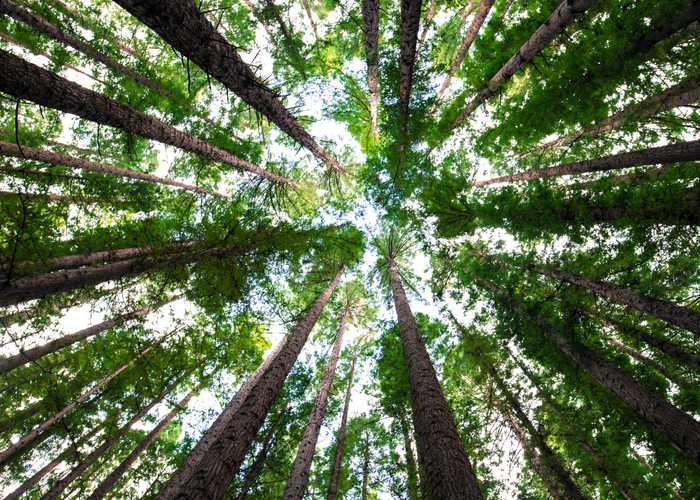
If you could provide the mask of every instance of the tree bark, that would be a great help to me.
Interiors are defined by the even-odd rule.
[[[244,399],[239,410],[217,429],[217,435],[211,436],[211,443],[202,458],[193,469],[184,472],[186,480],[170,489],[167,494],[160,492],[156,499],[220,500],[225,494],[230,482],[237,472],[256,434],[262,425],[268,412],[305,343],[309,334],[338,283],[342,274],[342,268],[329,283],[300,321],[296,324],[284,345],[265,370]]]
[[[496,0],[482,0],[469,28],[452,61],[449,69],[437,93],[438,100],[440,99],[449,86],[454,76],[464,60],[469,49],[476,38],[492,7]]]
[[[199,66],[202,70],[216,79],[276,125],[301,145],[310,151],[319,159],[335,170],[343,170],[339,163],[315,141],[284,106],[276,94],[257,80],[250,67],[243,61],[235,50],[197,8],[193,0],[171,0],[168,5],[168,9],[163,9],[160,0],[116,0],[117,3],[157,33],[176,50]]]
[[[606,156],[590,160],[586,160],[544,168],[530,170],[515,174],[498,177],[471,183],[472,186],[482,186],[503,183],[509,183],[544,178],[614,170],[632,167],[700,160],[700,140],[696,140],[630,152]]]
[[[427,33],[436,11],[437,4],[437,0],[431,0],[428,9],[420,36],[419,35],[418,48],[424,44]]]
[[[339,326],[335,341],[323,375],[314,406],[312,410],[303,436],[299,445],[289,478],[282,496],[282,500],[302,500],[304,496],[308,482],[312,462],[321,425],[324,417],[328,399],[343,341],[349,310],[345,309],[342,313],[339,322]]]
[[[241,170],[283,185],[294,185],[293,181],[269,172],[261,167],[239,158],[229,152],[177,129],[157,119],[123,105],[96,92],[89,90],[41,68],[3,50],[0,50],[0,64],[4,69],[0,74],[0,90],[19,99],[24,99],[101,124],[118,128],[131,133],[197,154],[211,161],[225,163]]]
[[[318,29],[316,24],[313,18],[312,11],[309,0],[301,0],[306,14],[313,31],[316,42],[320,41],[319,40]]]
[[[367,433],[365,431],[365,438],[363,458],[363,470],[362,493],[362,500],[368,500],[368,492],[369,474],[370,456],[369,441]]]
[[[401,414],[399,418],[400,425],[403,437],[404,451],[406,459],[407,487],[408,500],[419,500],[419,484],[418,473],[411,440],[409,426],[404,414]]]
[[[368,90],[371,134],[375,140],[379,137],[378,125],[378,107],[379,97],[378,93],[379,73],[379,52],[378,48],[379,26],[379,0],[362,0],[361,4],[364,26],[364,38],[367,69],[367,78]]]
[[[461,126],[472,113],[483,103],[495,95],[500,87],[527,64],[544,49],[578,16],[582,14],[593,5],[595,0],[564,0],[529,39],[499,70],[489,81],[486,87],[479,91],[453,123],[451,129]]]
[[[425,481],[424,487],[427,498],[454,499],[482,499],[481,493],[470,463],[465,453],[454,422],[427,351],[419,332],[418,327],[405,294],[398,269],[393,259],[389,259],[388,264],[389,276],[410,383],[413,420],[417,438],[418,455]]]
[[[144,438],[127,456],[100,484],[94,492],[90,495],[89,500],[101,499],[107,496],[124,474],[128,471],[131,466],[147,448],[151,445],[164,429],[180,412],[185,410],[193,396],[196,394],[196,390],[192,390],[181,400],[174,407]]]
[[[154,184],[161,184],[212,196],[223,196],[213,191],[174,180],[102,163],[98,163],[71,156],[25,146],[20,147],[16,144],[0,141],[0,154],[17,158],[37,161],[51,165],[64,166],[80,170],[134,179]]]
[[[270,426],[267,430],[260,449],[256,455],[254,461],[246,471],[240,491],[235,500],[246,500],[248,497],[248,493],[257,480],[262,470],[275,438],[276,430],[274,426]]]
[[[412,85],[412,80],[415,62],[417,40],[420,21],[421,4],[423,0],[401,0],[400,39],[399,72],[399,161],[402,168],[408,140],[409,107]]]
[[[355,368],[357,356],[353,356],[345,397],[342,417],[336,440],[336,446],[327,495],[327,500],[337,500],[338,486],[341,468],[347,423],[348,414]]]

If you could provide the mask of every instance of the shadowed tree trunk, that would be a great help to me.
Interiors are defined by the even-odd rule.
[[[285,343],[243,400],[239,411],[235,412],[228,421],[219,426],[216,435],[210,436],[211,442],[200,460],[183,473],[185,480],[167,490],[167,494],[162,490],[156,498],[160,499],[217,500],[223,498],[231,481],[239,469],[251,444],[264,421],[285,380],[307,340],[309,334],[342,276],[342,268],[329,283],[300,321],[296,324]]]
[[[246,471],[240,491],[235,500],[246,500],[246,499],[250,490],[254,485],[262,470],[268,455],[271,449],[275,439],[276,430],[274,425],[271,425],[266,432],[261,447],[251,465]]]
[[[412,85],[412,80],[415,62],[417,40],[420,21],[421,0],[401,0],[400,38],[399,43],[400,47],[399,62],[399,159],[400,164],[399,171],[401,170],[405,156],[408,139],[409,108]]]
[[[498,177],[481,181],[472,182],[471,186],[482,186],[501,183],[509,183],[544,178],[614,170],[632,167],[700,160],[700,140],[696,140],[630,152],[606,156],[600,158],[575,162],[571,163],[531,170],[515,174]]]
[[[262,168],[238,157],[229,152],[177,129],[157,119],[135,110],[41,68],[3,50],[0,50],[0,64],[4,69],[0,74],[0,90],[19,99],[24,99],[98,123],[118,128],[127,132],[182,149],[199,155],[211,161],[226,163],[240,170],[251,173],[282,185],[294,185],[293,181],[269,172]]]
[[[427,351],[419,332],[418,327],[405,294],[398,269],[393,259],[388,259],[388,271],[411,388],[411,399],[414,427],[417,437],[418,457],[423,470],[425,483],[423,487],[428,498],[453,499],[482,499],[481,493],[470,463],[465,453],[454,422]]]
[[[496,0],[482,0],[469,28],[452,61],[448,72],[437,93],[438,99],[441,98],[449,86],[452,79],[458,70],[464,60],[469,49],[476,38],[492,7]]]
[[[370,120],[370,126],[372,135],[375,139],[379,136],[378,125],[378,105],[379,97],[378,93],[379,73],[379,52],[378,47],[379,25],[379,0],[362,0],[361,4],[364,26],[363,32],[364,36],[365,50],[367,69],[367,77],[369,104]]]
[[[168,4],[168,9],[163,9],[160,0],[116,0],[117,3],[153,30],[176,50],[196,64],[205,72],[213,77],[289,135],[293,139],[311,152],[319,159],[335,170],[343,170],[339,163],[315,141],[284,106],[275,93],[258,81],[250,67],[244,62],[236,51],[197,8],[193,0],[171,0]]]
[[[368,500],[368,494],[369,472],[370,458],[369,437],[365,431],[365,437],[363,457],[363,465],[362,496],[362,500]]]
[[[327,500],[336,500],[338,491],[338,484],[341,469],[347,422],[350,401],[356,361],[357,357],[353,356],[345,398],[342,417],[336,440],[336,446],[327,495]]]
[[[345,309],[340,316],[338,330],[334,344],[324,372],[320,387],[303,436],[299,445],[289,478],[282,497],[285,500],[301,500],[304,496],[308,482],[312,462],[321,425],[324,417],[328,399],[343,341],[349,310]]]
[[[404,450],[406,461],[407,485],[407,492],[409,500],[419,500],[419,483],[418,472],[414,455],[408,422],[405,415],[401,414],[399,418],[403,438]]]

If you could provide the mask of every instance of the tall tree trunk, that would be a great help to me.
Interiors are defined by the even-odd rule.
[[[486,285],[509,304],[515,311],[536,323],[543,334],[549,340],[568,358],[577,366],[590,375],[592,379],[618,396],[624,404],[657,431],[664,436],[683,454],[700,463],[700,423],[671,404],[661,396],[635,381],[631,375],[605,359],[597,353],[582,344],[560,335],[550,323],[538,314],[531,315],[520,302],[507,292],[490,283]]]
[[[318,44],[319,40],[318,29],[316,24],[313,18],[313,15],[309,0],[302,0],[303,7],[307,16],[313,32],[315,40]]]
[[[17,158],[37,161],[53,165],[64,166],[80,170],[129,178],[151,183],[175,187],[206,195],[223,196],[207,189],[173,180],[133,170],[87,160],[80,158],[25,146],[20,147],[16,144],[0,141],[0,154]]]
[[[19,99],[24,99],[101,124],[118,128],[130,133],[176,147],[201,156],[211,161],[226,163],[240,170],[254,174],[279,184],[294,185],[293,181],[269,172],[261,167],[239,158],[229,152],[177,129],[157,119],[123,105],[96,92],[92,91],[41,68],[3,50],[0,50],[0,64],[5,69],[0,74],[0,90]]]
[[[378,93],[379,73],[379,52],[378,47],[379,25],[379,0],[362,0],[361,4],[364,26],[363,32],[364,36],[365,50],[367,69],[367,77],[369,104],[370,120],[370,127],[373,138],[377,139],[379,134],[378,127],[378,107],[379,97]]]
[[[575,142],[584,137],[595,138],[616,130],[626,123],[639,121],[676,108],[690,105],[700,100],[700,76],[694,76],[638,103],[633,104],[598,123],[533,148],[528,154],[532,154],[546,152],[566,146]]]
[[[400,164],[399,173],[402,169],[408,141],[408,134],[409,108],[412,85],[412,80],[415,62],[417,40],[420,21],[421,6],[422,0],[401,0],[400,39],[399,70],[399,160]]]
[[[153,349],[160,344],[175,332],[171,332],[143,350],[131,359],[122,365],[113,372],[103,378],[88,390],[82,393],[79,397],[52,416],[24,435],[15,442],[0,452],[0,465],[4,464],[10,459],[19,453],[43,434],[51,427],[73,411],[77,407],[105,386],[112,380]]]
[[[700,160],[700,140],[696,140],[624,153],[606,156],[598,158],[525,171],[520,173],[498,177],[471,183],[472,186],[482,186],[503,183],[509,183],[544,178],[614,170],[632,167]]]
[[[21,348],[19,353],[15,355],[7,357],[0,357],[0,374],[8,372],[31,362],[35,362],[47,355],[54,353],[79,341],[89,338],[128,321],[139,318],[143,318],[150,313],[171,302],[178,297],[175,297],[150,307],[146,307],[124,314],[70,334],[68,334],[42,345],[25,350]]]
[[[252,442],[263,423],[286,378],[295,362],[319,316],[336,287],[342,275],[342,268],[329,283],[300,321],[296,324],[285,343],[244,399],[239,410],[217,429],[217,435],[211,436],[211,441],[203,457],[190,470],[184,471],[185,480],[168,489],[168,493],[160,492],[156,499],[220,500],[225,494],[230,482],[238,471]]]
[[[370,461],[370,455],[369,440],[368,435],[365,431],[365,437],[363,457],[363,469],[362,492],[362,500],[368,500],[369,469]]]
[[[408,422],[404,414],[401,414],[399,418],[402,433],[403,437],[404,451],[406,459],[407,485],[407,494],[409,500],[419,500],[419,483],[418,472],[414,455]]]
[[[430,0],[430,2],[423,25],[423,28],[419,37],[418,48],[420,48],[424,44],[426,36],[435,14],[437,6],[437,0]]]
[[[116,0],[117,3],[157,33],[177,51],[194,62],[205,72],[213,77],[280,128],[301,145],[310,151],[319,159],[335,170],[343,170],[339,163],[315,141],[284,106],[275,93],[257,80],[251,69],[240,57],[236,51],[197,8],[193,0],[171,0],[168,5],[168,9],[163,9],[160,0]]]
[[[449,86],[452,79],[464,60],[469,49],[476,38],[492,7],[496,0],[482,0],[469,28],[452,61],[448,72],[437,93],[438,99],[441,98]]]
[[[338,491],[338,485],[342,464],[343,450],[345,442],[345,438],[350,401],[351,397],[354,374],[357,356],[353,356],[345,397],[342,417],[336,440],[336,446],[327,495],[327,500],[336,500]]]
[[[405,294],[398,269],[393,259],[389,259],[388,266],[389,276],[410,383],[413,420],[417,438],[418,457],[424,473],[425,484],[423,485],[427,498],[454,499],[482,499],[481,493],[470,463],[465,453],[454,422],[427,351],[419,332],[418,327]]]
[[[172,410],[167,414],[161,420],[127,456],[100,484],[94,492],[90,495],[89,500],[101,499],[107,496],[124,474],[128,471],[131,466],[139,457],[155,440],[170,422],[182,411],[185,411],[190,401],[197,391],[192,389],[184,398],[178,402]]]
[[[83,458],[64,476],[59,480],[53,483],[51,489],[41,498],[44,500],[52,500],[61,497],[65,489],[74,481],[81,476],[86,469],[95,463],[137,423],[148,414],[151,409],[162,401],[165,397],[177,384],[179,380],[174,383],[168,385],[161,393],[129,419],[128,421],[105,439],[102,443]]]
[[[540,274],[554,278],[586,289],[612,302],[629,307],[664,321],[674,326],[685,329],[700,337],[700,313],[689,308],[677,305],[665,300],[639,295],[631,289],[607,282],[594,280],[556,268],[545,268],[541,266],[531,265],[527,267]]]
[[[532,60],[558,36],[577,16],[583,14],[596,0],[564,0],[549,17],[528,40],[499,70],[489,81],[486,87],[479,91],[453,123],[451,129],[461,126],[472,113],[483,103],[492,97],[505,82]]]
[[[282,496],[283,500],[301,500],[304,496],[308,482],[312,462],[321,425],[324,417],[328,399],[343,341],[349,310],[345,309],[340,316],[337,335],[321,381],[320,387],[303,436],[299,445],[289,478]]]
[[[246,500],[250,490],[254,485],[262,470],[275,438],[276,430],[274,425],[271,425],[267,430],[260,449],[256,455],[255,458],[250,466],[246,471],[242,485],[239,493],[236,497],[236,500]]]

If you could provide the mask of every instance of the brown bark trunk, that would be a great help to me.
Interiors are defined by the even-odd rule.
[[[396,263],[391,258],[388,263],[389,276],[410,383],[412,411],[417,440],[418,455],[425,481],[423,487],[428,498],[453,499],[482,499],[481,493],[470,463],[465,453],[454,422],[427,351],[419,332],[418,327],[406,297]]]
[[[52,165],[65,166],[76,169],[134,179],[155,184],[160,184],[214,196],[223,196],[217,193],[204,188],[157,176],[111,165],[99,163],[49,151],[22,146],[21,150],[16,144],[0,141],[0,154],[17,158],[33,160]]]
[[[347,423],[348,414],[356,361],[356,356],[353,356],[345,397],[342,417],[336,440],[336,446],[327,495],[327,500],[336,500],[338,491],[338,485],[341,468]]]
[[[365,438],[363,458],[363,469],[362,492],[362,500],[368,500],[368,494],[369,472],[370,458],[369,439],[367,433],[365,433]]]
[[[284,345],[249,392],[238,411],[224,424],[220,426],[218,435],[212,437],[212,441],[205,454],[193,469],[184,474],[189,478],[170,490],[166,497],[162,491],[156,498],[160,499],[201,500],[220,500],[225,494],[230,482],[237,472],[256,434],[262,425],[268,412],[305,343],[309,334],[338,283],[342,274],[342,268],[330,282],[301,320],[296,324]]]
[[[480,181],[473,182],[471,186],[482,186],[501,183],[509,183],[544,178],[614,170],[632,167],[700,160],[700,140],[697,140],[613,155],[587,160],[538,169],[530,170],[516,174],[508,175]]]
[[[378,127],[378,106],[379,98],[378,94],[379,72],[379,52],[378,47],[379,25],[379,0],[362,0],[361,4],[364,26],[364,35],[365,51],[367,67],[367,76],[370,118],[370,126],[372,135],[376,140],[379,134]]]
[[[144,438],[127,456],[100,484],[94,492],[90,495],[89,500],[101,499],[107,496],[124,474],[128,471],[131,466],[139,457],[155,440],[170,422],[182,411],[185,411],[190,401],[195,394],[197,390],[192,390],[181,400],[174,407]]]
[[[163,9],[160,0],[116,0],[118,4],[151,28],[175,49],[236,94],[247,103],[278,126],[298,143],[306,148],[322,161],[335,170],[343,170],[339,163],[315,141],[284,106],[276,94],[257,80],[251,69],[240,57],[236,51],[196,7],[195,3],[190,0],[171,0],[168,5],[168,9]]]
[[[481,90],[467,105],[463,111],[452,124],[452,129],[461,126],[472,113],[483,103],[495,95],[499,88],[516,73],[531,61],[559,35],[577,16],[583,14],[596,0],[564,0],[530,38],[499,70],[489,81],[486,87]]]
[[[293,181],[271,173],[256,165],[241,159],[229,152],[177,129],[157,119],[135,110],[41,68],[3,50],[0,50],[0,64],[4,69],[0,74],[0,90],[17,98],[24,99],[98,123],[118,128],[131,133],[194,153],[212,161],[225,163],[238,169],[254,174],[283,185],[293,185]]]
[[[403,438],[404,451],[406,460],[407,486],[407,492],[409,500],[419,500],[419,486],[418,473],[411,440],[409,426],[405,415],[401,414],[399,420]]]
[[[316,42],[320,41],[319,40],[318,29],[316,24],[313,18],[312,11],[309,0],[301,0],[306,14],[313,31]]]
[[[91,388],[83,393],[76,399],[58,412],[24,435],[14,443],[9,446],[0,452],[0,465],[4,464],[10,459],[19,453],[43,434],[51,427],[73,411],[77,407],[102,388],[137,361],[170,336],[173,332],[171,332],[142,351],[130,360],[122,365],[112,373],[103,378]]]
[[[420,21],[421,4],[423,0],[401,0],[400,39],[399,70],[399,159],[400,164],[399,171],[401,171],[408,141],[408,134],[409,108],[412,85],[412,80],[415,62],[417,40]]]
[[[492,7],[496,0],[482,0],[469,28],[452,61],[448,72],[437,93],[438,100],[440,99],[449,86],[452,79],[464,60],[469,49],[476,38]]]
[[[426,15],[423,25],[423,28],[419,37],[418,48],[424,44],[427,33],[436,11],[437,4],[437,0],[431,0]]]
[[[254,485],[262,470],[275,438],[275,432],[276,430],[274,426],[270,426],[266,433],[260,448],[253,462],[247,470],[239,493],[236,498],[236,500],[246,500],[246,499],[250,490]]]
[[[637,361],[653,369],[663,376],[670,382],[682,388],[693,390],[692,384],[675,375],[658,362],[654,360],[634,349],[626,345],[622,342],[614,338],[609,340],[610,345],[611,344]]]
[[[299,446],[288,481],[282,496],[282,500],[302,500],[304,496],[308,482],[312,462],[320,429],[324,417],[328,399],[342,345],[349,310],[345,309],[342,314],[339,321],[339,326],[335,341],[323,375],[314,406],[309,417],[309,420]]]

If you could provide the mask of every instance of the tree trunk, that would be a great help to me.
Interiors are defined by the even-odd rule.
[[[370,456],[369,439],[367,434],[365,431],[365,438],[363,460],[363,470],[362,493],[362,500],[368,500],[368,492],[369,474]]]
[[[492,7],[496,0],[482,0],[469,28],[452,61],[448,72],[437,93],[438,100],[440,99],[449,86],[452,79],[464,60],[469,49],[476,38]]]
[[[296,324],[284,345],[250,390],[244,399],[239,410],[217,429],[217,434],[211,437],[211,441],[202,458],[192,469],[183,472],[185,480],[168,489],[167,497],[162,490],[156,498],[160,499],[199,500],[220,500],[225,494],[230,482],[238,471],[252,442],[263,423],[271,406],[279,393],[285,380],[304,345],[310,332],[338,283],[342,274],[342,268],[330,282],[301,320]]]
[[[336,500],[338,491],[338,485],[342,462],[343,450],[344,446],[348,414],[356,361],[357,357],[353,356],[345,398],[342,417],[336,440],[336,446],[327,495],[327,500]]]
[[[700,100],[700,76],[695,76],[665,90],[659,94],[648,98],[638,103],[633,104],[622,110],[613,114],[601,122],[592,126],[581,129],[577,131],[536,147],[527,154],[548,152],[571,144],[584,137],[595,138],[616,130],[626,123],[639,121],[676,108],[690,105]]]
[[[99,381],[91,388],[80,395],[77,399],[70,403],[61,410],[24,435],[13,444],[0,452],[0,465],[4,464],[10,459],[19,453],[43,434],[51,427],[73,411],[77,407],[102,388],[137,361],[169,337],[175,332],[171,332],[142,351],[130,360],[122,365],[116,370]]]
[[[427,351],[419,332],[418,327],[406,297],[396,263],[391,258],[388,263],[389,276],[410,383],[413,420],[417,438],[419,460],[424,473],[425,484],[423,486],[427,498],[454,499],[482,499],[481,493],[470,463],[465,453],[454,422]]]
[[[255,483],[261,472],[274,441],[276,430],[274,426],[270,426],[267,430],[260,449],[256,455],[254,461],[246,471],[240,491],[235,500],[246,500],[248,497],[248,493]]]
[[[349,311],[345,308],[340,317],[338,330],[334,344],[324,372],[323,376],[309,420],[299,446],[285,490],[282,496],[282,500],[302,500],[304,496],[308,482],[312,462],[321,425],[324,417],[328,399],[343,341]]]
[[[256,165],[241,159],[229,152],[177,129],[157,119],[135,110],[41,68],[3,50],[0,50],[0,65],[5,69],[0,74],[0,90],[19,99],[24,99],[101,124],[118,128],[131,133],[197,154],[211,161],[224,163],[283,185],[293,185],[293,181],[269,172]]]
[[[529,39],[499,70],[489,81],[487,85],[468,103],[466,107],[453,123],[451,129],[461,126],[472,113],[483,103],[495,95],[499,88],[517,72],[527,64],[553,41],[577,16],[583,14],[596,0],[564,0]]]
[[[19,353],[15,355],[7,357],[0,357],[0,374],[6,373],[12,370],[25,365],[31,362],[35,362],[47,355],[54,353],[79,341],[89,338],[128,321],[143,317],[178,298],[176,297],[150,307],[145,307],[116,317],[102,322],[71,334],[68,334],[42,345],[25,350],[21,348]]]
[[[399,171],[401,170],[405,156],[408,139],[409,108],[412,85],[412,80],[415,62],[417,40],[420,21],[421,0],[401,0],[400,39],[399,70],[399,159],[400,164]]]
[[[419,486],[418,473],[411,440],[409,426],[404,414],[401,414],[399,420],[403,437],[404,451],[406,459],[407,485],[407,494],[409,500],[419,500]]]
[[[83,159],[49,151],[22,146],[21,150],[16,144],[0,141],[0,154],[17,158],[37,161],[53,165],[64,166],[85,171],[130,178],[155,184],[161,184],[212,196],[222,196],[216,192],[200,187],[153,175],[102,163],[98,163]]]
[[[117,3],[157,33],[176,50],[199,66],[202,70],[216,79],[276,125],[301,145],[309,150],[319,159],[335,170],[343,170],[339,163],[315,141],[284,106],[276,94],[257,80],[251,69],[240,57],[236,51],[197,8],[192,0],[171,0],[168,4],[168,9],[163,9],[160,0],[116,0]]]
[[[317,43],[319,42],[318,28],[313,18],[312,11],[309,0],[301,0],[306,14],[313,31],[314,37]]]
[[[143,439],[129,454],[100,484],[94,492],[90,495],[89,500],[94,500],[101,499],[107,496],[124,474],[128,471],[131,466],[139,457],[155,440],[169,423],[182,411],[185,411],[190,401],[195,394],[197,390],[192,390],[181,400],[175,406]]]
[[[419,37],[418,46],[419,48],[424,44],[427,33],[431,24],[436,11],[437,4],[437,0],[431,0],[426,15],[423,25],[423,28]]]
[[[555,268],[549,269],[539,266],[530,265],[528,268],[540,274],[554,278],[586,289],[612,302],[629,307],[664,321],[672,325],[690,331],[700,338],[700,313],[689,308],[677,305],[665,300],[658,299],[637,294],[631,289],[607,282],[594,280]]]
[[[362,0],[361,5],[364,24],[364,38],[367,68],[367,77],[370,117],[370,127],[373,138],[377,139],[379,134],[378,127],[378,107],[379,97],[378,93],[379,73],[379,52],[378,47],[379,25],[379,0]]]
[[[544,168],[531,170],[515,174],[498,177],[471,183],[472,186],[482,186],[503,183],[509,183],[544,178],[614,170],[632,167],[700,160],[700,140],[696,140],[630,152],[606,156],[590,160],[586,160]]]

